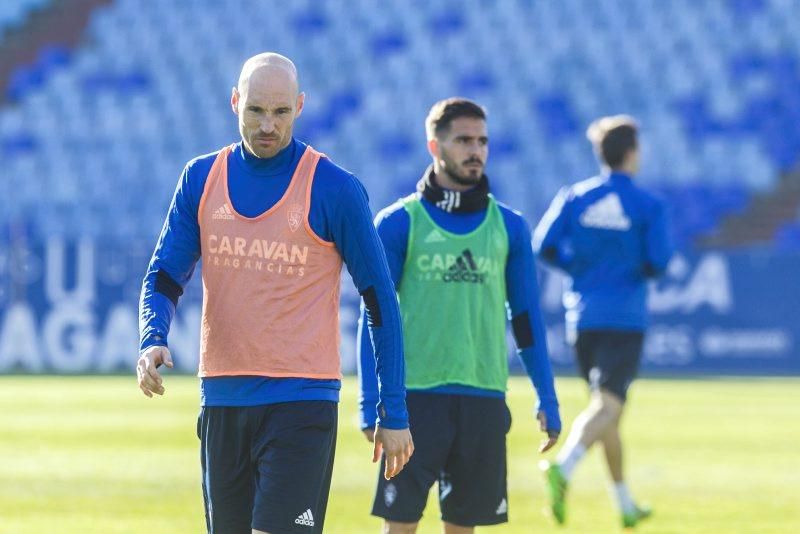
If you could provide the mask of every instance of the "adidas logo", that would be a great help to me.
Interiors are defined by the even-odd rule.
[[[450,282],[485,283],[486,274],[480,272],[473,256],[469,249],[465,249],[455,262],[441,277],[444,282]]]
[[[630,229],[631,223],[625,212],[619,197],[616,193],[610,193],[603,197],[587,208],[580,217],[580,223],[584,227],[623,231]]]
[[[446,239],[438,229],[434,229],[424,238],[424,243],[436,243],[445,241]]]
[[[506,498],[503,498],[498,507],[496,511],[496,515],[499,515],[506,514],[508,510],[507,502]]]
[[[212,215],[212,219],[217,220],[233,220],[234,218],[232,211],[226,202],[221,207],[214,211]]]
[[[295,524],[308,526],[313,527],[314,525],[314,521],[312,513],[310,509],[309,509],[294,520]]]
[[[460,201],[461,193],[457,191],[444,190],[442,200],[436,202],[436,206],[450,213],[454,208],[460,207]]]

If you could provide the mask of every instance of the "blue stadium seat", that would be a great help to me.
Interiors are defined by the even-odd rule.
[[[296,31],[303,34],[311,34],[325,31],[329,25],[329,20],[325,15],[316,10],[315,10],[295,15],[292,19],[292,25],[295,30]]]
[[[778,250],[785,251],[800,251],[800,222],[795,221],[793,222],[787,223],[778,228],[775,234],[774,241]]]
[[[405,49],[408,45],[407,39],[402,33],[393,31],[383,34],[374,36],[371,41],[371,49],[374,56],[379,58],[387,55],[398,53]]]

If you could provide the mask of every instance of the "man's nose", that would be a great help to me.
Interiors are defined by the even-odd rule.
[[[468,147],[469,155],[472,156],[477,157],[480,159],[479,157],[481,153],[482,149],[482,145],[478,141],[474,141],[476,142],[469,143]]]
[[[269,116],[266,116],[260,120],[260,128],[262,132],[268,134],[273,132],[275,128],[275,122],[273,118]]]

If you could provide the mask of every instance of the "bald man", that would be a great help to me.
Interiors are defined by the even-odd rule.
[[[337,405],[341,383],[338,316],[340,271],[344,262],[367,308],[380,389],[373,461],[385,456],[387,480],[401,471],[413,452],[405,400],[403,349],[399,312],[385,257],[373,226],[365,190],[356,177],[292,136],[294,122],[302,112],[305,96],[298,88],[297,68],[286,57],[267,52],[246,60],[230,103],[237,118],[242,141],[190,161],[182,173],[143,284],[140,303],[140,355],[137,366],[138,384],[145,396],[163,395],[165,390],[158,366],[173,367],[167,340],[174,311],[198,261],[202,259],[203,301],[199,366],[201,410],[197,425],[200,445],[207,532],[224,534],[253,533],[322,532],[331,480],[337,429]]]

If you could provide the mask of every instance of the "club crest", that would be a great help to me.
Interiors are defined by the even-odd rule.
[[[392,483],[388,483],[385,488],[384,493],[384,502],[387,507],[391,507],[394,503],[396,499],[397,495],[397,490],[396,486]]]
[[[303,213],[303,206],[299,204],[295,204],[290,206],[289,207],[287,213],[288,223],[291,231],[294,232],[298,229],[302,221]]]

